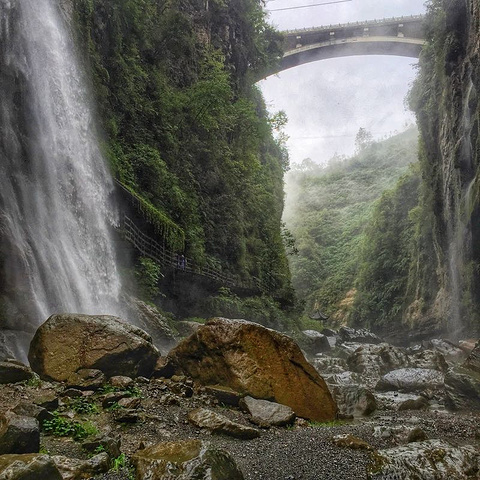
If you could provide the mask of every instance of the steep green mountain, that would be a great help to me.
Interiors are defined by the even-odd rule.
[[[382,196],[383,192],[394,188],[399,178],[401,184],[418,183],[418,175],[413,167],[409,171],[409,165],[417,161],[417,130],[412,128],[405,132],[382,142],[365,145],[357,155],[347,160],[335,162],[325,168],[308,161],[294,169],[287,176],[288,202],[284,217],[288,227],[295,237],[299,254],[291,257],[291,264],[293,284],[298,294],[306,303],[306,310],[308,314],[322,313],[331,317],[330,321],[337,322],[349,321],[358,277],[366,278],[365,268],[370,262],[366,249],[378,238],[372,238],[379,213],[387,199],[398,195],[392,190]],[[415,186],[406,193],[409,202],[415,202]]]
[[[106,150],[116,177],[143,205],[156,229],[158,239],[175,251],[183,252],[198,266],[211,265],[258,286],[258,293],[267,293],[285,301],[291,301],[290,275],[281,233],[281,218],[283,207],[283,176],[288,164],[288,156],[283,145],[274,139],[273,131],[278,127],[278,117],[269,117],[263,99],[254,82],[262,72],[281,57],[282,37],[266,23],[261,0],[115,0],[73,0],[74,18],[79,41],[91,70],[94,90],[106,137]]]

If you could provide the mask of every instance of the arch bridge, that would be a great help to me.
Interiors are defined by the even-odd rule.
[[[285,36],[285,53],[275,73],[300,65],[314,61],[338,57],[357,55],[391,55],[418,58],[425,40],[424,25],[424,15],[392,18],[303,29],[283,32]]]

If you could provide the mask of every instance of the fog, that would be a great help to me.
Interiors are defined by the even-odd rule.
[[[324,163],[335,154],[348,155],[353,153],[356,133],[362,127],[370,131],[376,140],[402,130],[415,121],[414,116],[404,105],[404,100],[416,73],[416,59],[388,56],[358,56],[324,60],[296,67],[260,82],[260,86],[271,111],[285,110],[289,120],[284,132],[290,137],[287,143],[291,162],[299,163],[305,158],[310,158],[318,163]],[[270,0],[266,9],[270,11],[269,20],[277,29],[282,30],[419,14],[426,12],[423,2],[416,0],[354,0],[344,3],[284,11],[272,11],[278,9],[322,2],[314,0]]]

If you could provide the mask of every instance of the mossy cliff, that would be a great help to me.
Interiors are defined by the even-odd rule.
[[[261,94],[253,84],[264,70],[281,57],[282,37],[266,23],[261,1],[255,0],[117,0],[73,0],[73,18],[81,48],[92,73],[96,101],[107,139],[105,149],[117,179],[147,206],[165,240],[174,251],[184,251],[198,265],[215,265],[247,282],[253,281],[278,298],[291,297],[288,266],[281,234],[281,216],[283,208],[283,174],[287,167],[288,157],[283,145],[273,138],[282,116],[268,116]]]
[[[411,91],[409,101],[417,116],[420,132],[420,151],[419,156],[421,183],[418,193],[418,204],[401,215],[408,221],[402,235],[397,235],[382,252],[384,257],[392,256],[400,260],[398,270],[389,270],[394,281],[387,286],[397,285],[395,307],[388,303],[379,308],[378,303],[367,305],[361,295],[357,297],[355,319],[358,324],[369,324],[386,333],[396,334],[405,338],[405,326],[409,327],[415,337],[441,333],[455,337],[473,334],[480,326],[480,210],[479,206],[480,170],[480,145],[479,130],[480,108],[478,97],[480,90],[480,6],[476,0],[430,0],[425,28],[427,41],[420,58],[418,77]],[[378,269],[359,286],[360,293],[365,294],[375,286],[370,282],[380,270]],[[378,299],[392,294],[380,285]],[[400,197],[396,200],[399,205],[406,205],[411,201]],[[372,233],[379,234],[378,228]]]

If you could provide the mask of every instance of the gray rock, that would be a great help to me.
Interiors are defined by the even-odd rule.
[[[398,411],[415,410],[423,410],[428,409],[429,405],[429,404],[428,400],[423,397],[420,396],[415,399],[409,399],[402,402],[398,405]]]
[[[136,409],[128,408],[121,408],[119,409],[114,411],[113,417],[116,422],[123,423],[134,423],[138,422],[139,418],[139,414],[137,410]]]
[[[375,334],[365,329],[355,329],[348,327],[341,327],[338,333],[340,337],[343,342],[352,342],[366,344],[377,344],[382,343],[382,340]]]
[[[12,410],[16,415],[23,416],[31,417],[37,419],[41,423],[46,420],[51,420],[54,418],[53,414],[43,407],[28,402],[22,401],[17,404]]]
[[[13,454],[38,453],[40,446],[40,433],[39,422],[35,418],[17,415],[12,412],[7,412],[0,417],[0,454]]]
[[[110,467],[110,460],[109,455],[105,451],[87,460],[85,460],[74,458],[70,458],[63,456],[53,456],[52,458],[56,465],[62,476],[63,480],[75,480],[85,478],[90,478],[96,475],[104,473],[108,471]]]
[[[380,391],[392,391],[417,392],[421,392],[427,389],[438,389],[444,386],[444,376],[442,373],[435,370],[414,368],[404,368],[389,372],[380,379],[375,388]]]
[[[480,342],[478,342],[463,364],[463,367],[469,370],[471,370],[475,372],[480,373]]]
[[[404,350],[385,343],[374,345],[362,345],[352,354],[348,357],[347,362],[350,370],[362,375],[369,385],[374,385],[380,376],[392,370],[398,369],[407,366],[409,362],[408,356]]]
[[[352,385],[361,385],[361,379],[360,375],[350,371],[346,371],[341,373],[335,374],[328,376],[324,376],[324,378],[329,385],[347,386]]]
[[[436,350],[450,360],[457,362],[463,360],[465,357],[465,352],[457,345],[453,343],[448,340],[442,339],[433,339],[431,340],[422,342],[422,346],[425,348],[430,348]]]
[[[114,387],[119,389],[124,390],[133,385],[133,380],[131,377],[123,376],[114,376],[110,378],[108,383]]]
[[[365,387],[357,385],[335,385],[331,387],[333,395],[337,403],[340,415],[344,417],[359,417],[371,415],[377,408],[377,403],[375,397],[372,392]]]
[[[450,410],[456,411],[459,410],[480,410],[480,374],[470,370],[457,369],[453,369],[448,371],[445,377],[445,406]]]
[[[119,402],[121,399],[129,397],[130,395],[129,393],[124,391],[119,391],[121,392],[112,392],[105,395],[102,401],[102,407],[104,408],[108,408]]]
[[[0,363],[0,384],[15,383],[29,380],[33,378],[34,374],[32,370],[27,366],[15,361],[4,361]]]
[[[408,366],[414,368],[420,368],[437,370],[445,373],[449,367],[447,363],[443,354],[436,350],[424,350],[411,355],[409,358]]]
[[[154,345],[162,352],[168,352],[177,343],[177,339],[173,330],[169,325],[167,320],[155,306],[146,303],[136,298],[130,296],[128,299],[128,306],[131,312],[128,318],[135,325],[141,328],[151,336]]]
[[[174,478],[178,480],[244,480],[243,475],[228,452],[197,440],[189,440],[177,442],[164,442],[136,452],[132,459],[137,471],[137,478],[157,480],[168,480]]]
[[[66,384],[71,387],[82,390],[96,390],[102,387],[106,382],[106,378],[102,371],[97,369],[80,369],[77,371],[70,375],[66,381]]]
[[[144,331],[139,328],[127,323],[116,317],[103,315],[62,314],[52,316],[38,328],[31,343],[28,357],[32,368],[42,378],[57,381],[64,381],[81,369],[95,369],[100,370],[108,377],[119,375],[129,376],[133,378],[140,376],[151,376],[159,355],[158,351],[152,343],[151,337]]]
[[[210,395],[217,399],[217,401],[221,404],[234,406],[238,406],[241,399],[242,395],[232,389],[227,387],[217,386],[205,386],[205,392]]]
[[[258,430],[233,422],[224,416],[207,409],[201,408],[188,412],[188,420],[194,425],[200,428],[204,428],[212,432],[212,433],[223,434],[242,439],[250,439],[258,437],[260,435]]]
[[[0,480],[37,480],[41,479],[48,480],[63,480],[62,476],[55,464],[52,458],[47,455],[31,454],[25,454],[21,455],[0,455]]]
[[[304,350],[310,355],[314,355],[317,353],[322,353],[330,351],[331,347],[327,337],[317,331],[313,330],[303,330],[300,334],[296,339],[300,347]]]
[[[262,427],[277,426],[284,426],[293,423],[296,416],[294,412],[290,407],[266,400],[256,399],[246,395],[240,402],[240,407],[251,415],[252,422]]]
[[[86,451],[91,453],[95,453],[99,448],[103,448],[104,451],[112,458],[117,458],[121,453],[120,448],[121,444],[120,440],[104,435],[100,435],[88,440],[87,440],[82,443],[82,448]]]
[[[346,361],[342,358],[332,357],[321,355],[314,358],[311,363],[319,373],[323,375],[328,374],[340,374],[346,371],[348,368]]]
[[[421,479],[430,480],[477,478],[479,462],[479,454],[473,446],[455,447],[442,440],[427,440],[385,450],[379,450],[373,458],[374,462],[370,466],[368,472],[368,480],[379,479],[385,480],[389,479],[416,480]]]
[[[118,401],[118,405],[121,407],[128,409],[136,409],[140,406],[141,402],[141,398],[137,397],[124,397]]]
[[[53,392],[43,392],[36,396],[33,401],[34,404],[50,411],[56,410],[59,406],[59,399],[57,395]]]

